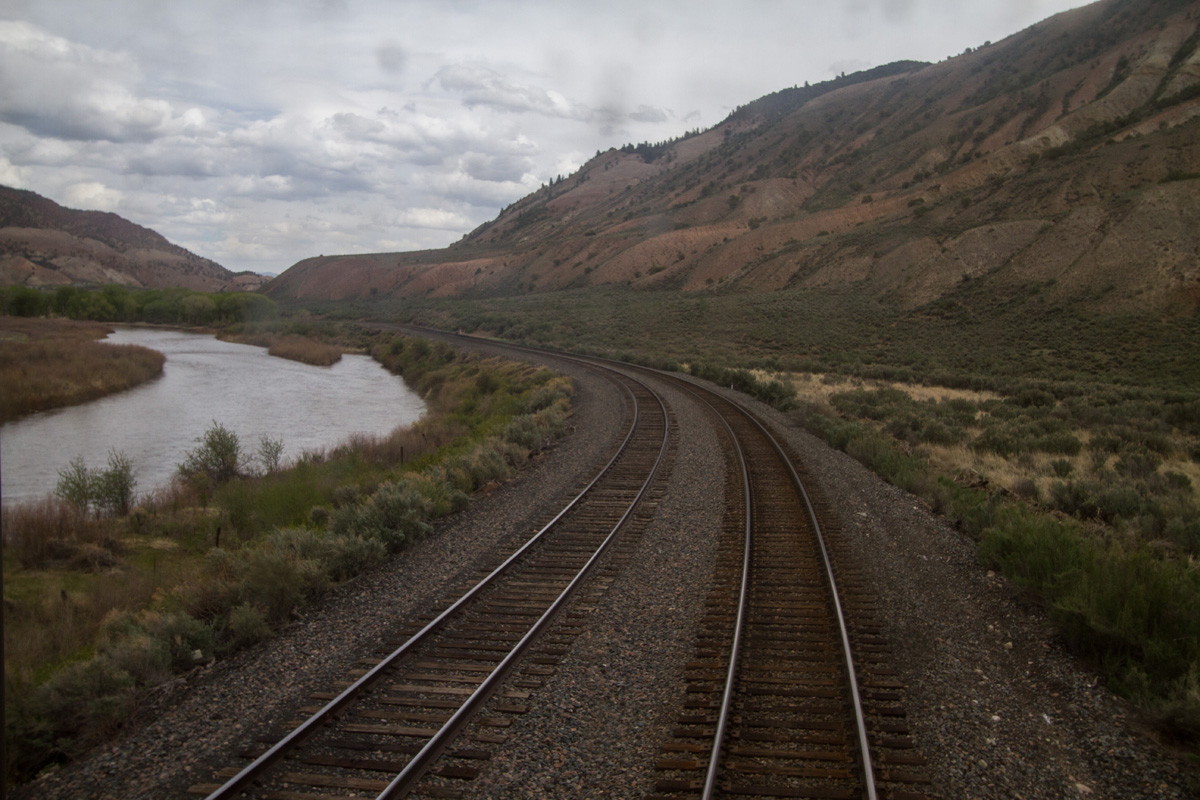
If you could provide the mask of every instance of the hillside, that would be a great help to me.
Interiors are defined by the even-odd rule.
[[[917,309],[947,296],[970,281],[1000,297],[1028,293],[1097,310],[1134,309],[1190,313],[1200,300],[1200,27],[1200,2],[1102,0],[934,65],[906,61],[821,84],[783,90],[745,105],[712,129],[663,144],[631,146],[599,153],[576,173],[518,201],[453,246],[438,251],[310,258],[299,262],[266,287],[275,298],[303,301],[445,297],[486,298],[609,285],[692,292],[726,288],[756,292],[824,287],[853,287],[897,309]]]
[[[265,279],[250,273],[235,274],[209,259],[205,259],[173,244],[159,234],[109,212],[71,210],[35,193],[0,186],[0,285],[24,285],[33,287],[78,286],[113,284],[143,288],[179,287],[202,291],[251,290],[259,287]]]

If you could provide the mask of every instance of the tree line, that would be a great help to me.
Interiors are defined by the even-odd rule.
[[[0,287],[0,314],[25,317],[61,316],[73,319],[109,322],[144,322],[166,324],[206,325],[269,320],[278,317],[277,303],[263,295],[249,292],[207,293],[181,288],[159,289],[131,289],[118,285],[110,285],[95,290],[63,285],[51,291],[22,286]]]

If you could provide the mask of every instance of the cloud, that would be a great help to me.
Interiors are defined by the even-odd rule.
[[[377,62],[381,70],[393,76],[399,75],[404,72],[408,62],[408,55],[402,47],[393,43],[386,43],[378,46],[375,52]]]
[[[988,0],[972,6],[950,0],[849,0],[844,4],[755,0],[739,5],[703,0],[684,16],[638,0],[607,3],[483,3],[476,0],[356,0],[166,3],[139,0],[8,0],[0,18],[0,180],[79,206],[111,208],[230,268],[277,272],[312,254],[444,247],[552,177],[568,173],[598,151],[629,142],[658,141],[721,119],[730,108],[782,87],[861,67],[899,58],[935,57],[1002,36],[1079,0]]]
[[[479,153],[470,153],[461,159],[462,170],[471,177],[481,181],[498,182],[519,182],[521,178],[532,171],[534,165],[531,159],[523,156],[505,154],[491,155]]]
[[[485,106],[508,112],[531,112],[551,117],[580,120],[591,119],[591,111],[581,104],[570,102],[560,93],[534,86],[524,85],[513,82],[491,68],[481,65],[457,64],[444,67],[437,72],[435,79],[444,90],[462,95],[466,107]]]
[[[629,114],[630,119],[638,122],[653,123],[659,123],[666,122],[671,118],[671,114],[665,110],[645,105],[639,105],[636,111]]]
[[[122,193],[97,182],[86,182],[72,185],[67,188],[65,199],[67,207],[89,210],[113,211],[119,208],[122,198]]]
[[[0,121],[17,125],[37,135],[71,140],[129,142],[146,142],[170,132],[203,125],[202,113],[178,112],[166,100],[137,96],[127,87],[139,81],[139,72],[133,60],[123,53],[102,50],[68,41],[27,22],[0,21]]]

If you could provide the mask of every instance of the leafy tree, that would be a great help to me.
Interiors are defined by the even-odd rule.
[[[69,463],[67,468],[58,472],[59,479],[55,489],[55,495],[73,506],[82,513],[86,513],[94,498],[94,490],[95,478],[84,462],[82,456],[78,456]]]
[[[114,449],[108,454],[108,467],[102,470],[89,470],[81,455],[71,461],[66,469],[60,471],[55,494],[81,512],[93,509],[98,513],[102,511],[121,516],[127,515],[133,505],[137,482],[133,462],[125,453]]]
[[[123,516],[127,515],[133,505],[135,489],[137,484],[133,462],[123,451],[111,450],[108,457],[108,468],[92,477],[94,500],[98,508],[105,508],[109,513]]]
[[[37,317],[44,316],[50,310],[50,296],[36,289],[24,286],[12,286],[0,291],[0,310],[12,316],[29,317]]]
[[[183,320],[191,324],[205,324],[216,318],[217,308],[211,297],[201,294],[194,294],[183,298],[179,305]]]
[[[226,483],[241,473],[243,456],[239,436],[214,420],[212,425],[203,436],[195,439],[200,446],[185,454],[185,461],[178,466],[178,473],[186,480],[198,475],[204,475],[214,484]]]
[[[284,446],[282,439],[272,439],[264,434],[260,439],[257,456],[265,473],[273,473],[280,468]]]
[[[68,315],[73,299],[79,294],[79,290],[75,287],[71,286],[60,286],[55,291],[52,303],[52,308],[55,313],[64,316]]]

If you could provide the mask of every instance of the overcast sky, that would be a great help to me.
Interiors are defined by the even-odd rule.
[[[29,189],[72,208],[113,211],[233,270],[277,272],[310,255],[422,249],[447,245],[558,174],[570,174],[598,151],[630,142],[659,141],[718,123],[735,107],[780,89],[902,59],[937,61],[1020,30],[1083,0],[586,0],[102,0],[3,0],[0,4],[0,184]]]

